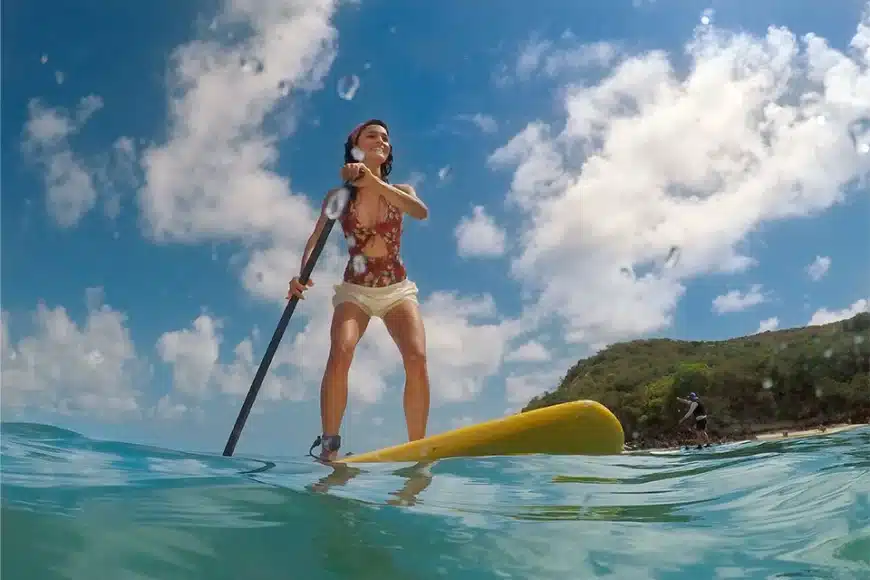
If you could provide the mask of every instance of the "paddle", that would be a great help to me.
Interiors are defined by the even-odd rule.
[[[299,299],[295,296],[288,301],[261,362],[241,408],[223,452],[223,456],[232,456],[246,422],[272,360],[282,338],[290,319],[296,308]],[[324,214],[327,220],[306,263],[303,268],[299,278],[300,283],[305,286],[308,281],[336,220],[342,215],[350,200],[356,194],[356,188],[349,182],[345,182],[344,186],[331,193],[324,209]]]

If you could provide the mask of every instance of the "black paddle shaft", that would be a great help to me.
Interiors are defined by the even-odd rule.
[[[264,379],[291,317],[295,310],[299,299],[294,295],[289,301],[283,312],[244,401],[223,452],[223,456],[232,456],[253,405],[260,390]],[[303,268],[299,278],[301,284],[306,285],[338,216],[327,220],[308,259]],[[351,196],[355,193],[354,188],[344,185],[351,192]],[[341,212],[349,205],[349,200],[344,207]]]

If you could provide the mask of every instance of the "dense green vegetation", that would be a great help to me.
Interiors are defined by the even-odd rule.
[[[628,441],[641,446],[672,444],[691,436],[691,432],[676,424],[688,408],[675,399],[694,391],[701,396],[709,414],[708,431],[713,438],[744,436],[761,430],[806,428],[837,422],[867,422],[870,417],[870,313],[861,313],[851,319],[826,325],[776,331],[722,341],[684,341],[665,339],[640,340],[613,345],[572,367],[556,389],[532,400],[523,411],[578,399],[594,399],[608,407],[621,421]]]

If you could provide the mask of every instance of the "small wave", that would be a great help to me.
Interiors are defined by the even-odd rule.
[[[239,578],[713,578],[854,578],[870,570],[866,547],[870,544],[870,432],[867,428],[803,439],[743,443],[663,455],[643,451],[608,457],[523,456],[444,460],[429,464],[380,464],[328,467],[307,459],[268,460],[184,452],[120,442],[94,440],[74,432],[38,424],[2,424],[3,578],[129,578],[134,579]]]

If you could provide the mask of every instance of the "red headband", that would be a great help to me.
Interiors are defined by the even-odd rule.
[[[358,136],[359,132],[365,127],[365,123],[361,123],[352,130],[348,136],[348,141],[353,144],[355,144],[355,141]]]

